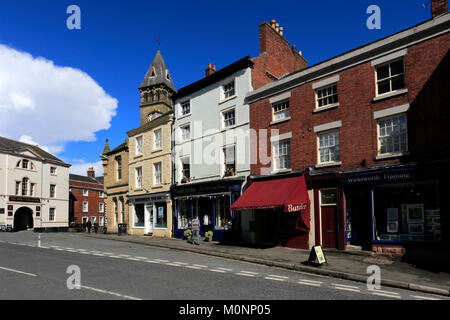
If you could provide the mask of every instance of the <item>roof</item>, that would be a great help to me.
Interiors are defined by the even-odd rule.
[[[76,181],[94,184],[103,185],[103,177],[91,178],[91,177],[73,174],[69,174],[69,181]],[[100,180],[102,181],[99,181]]]
[[[222,80],[238,71],[254,65],[253,60],[252,62],[249,55],[203,78],[193,83],[178,90],[178,92],[174,95],[173,99],[175,100],[181,98],[215,83]]]
[[[46,161],[53,162],[59,164],[63,166],[71,166],[70,164],[66,163],[60,159],[45,151],[38,146],[25,143],[3,137],[0,137],[0,151],[1,149],[17,153],[18,152],[26,150],[29,150],[35,154],[39,157]]]
[[[131,137],[135,135],[157,127],[162,125],[166,123],[170,120],[170,115],[173,114],[173,111],[170,111],[163,114],[157,118],[146,123],[138,127],[127,132],[127,136]]]
[[[128,150],[128,146],[126,140],[125,142],[121,144],[112,150],[106,153],[103,153],[103,155],[111,155],[119,152],[124,150]]]
[[[154,58],[152,63],[147,72],[144,79],[139,88],[140,89],[161,84],[165,85],[174,91],[176,91],[175,87],[171,79],[170,74],[159,49],[158,50]]]
[[[247,94],[246,97],[250,103],[263,99],[298,86],[305,83],[331,75],[357,64],[363,63],[399,50],[407,47],[414,43],[448,32],[450,27],[450,13],[447,13],[426,21],[383,38],[355,48],[309,67],[286,75],[279,79],[269,83]]]

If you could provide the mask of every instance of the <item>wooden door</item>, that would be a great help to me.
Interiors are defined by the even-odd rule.
[[[321,209],[322,231],[322,246],[325,248],[336,248],[336,218],[337,206],[322,206]]]

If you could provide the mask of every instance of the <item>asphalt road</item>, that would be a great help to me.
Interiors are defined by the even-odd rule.
[[[369,290],[364,283],[355,282],[308,274],[237,261],[180,251],[117,241],[91,238],[78,234],[67,233],[41,234],[31,232],[9,233],[0,232],[0,299],[66,299],[70,300],[83,299],[93,300],[104,299],[210,300],[369,300],[379,299],[400,300],[421,300],[448,299],[445,297],[392,288],[382,288],[378,290]],[[73,273],[66,273],[69,266],[79,267],[81,284],[80,289],[69,289],[67,283],[73,284]]]

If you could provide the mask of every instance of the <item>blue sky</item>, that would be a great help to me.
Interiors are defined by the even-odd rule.
[[[76,129],[66,136],[52,132],[48,127],[61,122],[67,127],[66,122],[76,118],[71,113],[80,106],[65,101],[73,101],[73,95],[45,100],[48,112],[55,116],[35,129],[29,128],[25,122],[15,130],[0,131],[4,135],[17,139],[25,135],[31,140],[43,145],[54,142],[59,146],[54,148],[58,156],[74,166],[99,162],[98,156],[103,150],[105,138],[109,138],[111,148],[123,142],[127,131],[139,125],[139,86],[158,48],[157,39],[161,37],[161,51],[177,89],[202,78],[209,61],[219,69],[247,55],[254,57],[259,54],[258,24],[275,18],[284,28],[284,36],[302,52],[309,66],[359,46],[389,35],[431,18],[430,7],[422,8],[430,0],[405,0],[289,1],[234,1],[180,1],[58,0],[0,0],[0,45],[52,61],[55,66],[69,67],[83,71],[106,92],[91,105],[79,107],[84,116],[91,121],[90,126],[80,129],[80,139],[90,141],[78,141]],[[81,30],[70,30],[66,28],[67,6],[75,4],[81,8]],[[368,5],[378,5],[381,9],[381,30],[369,30],[366,26]],[[40,105],[22,97],[21,104],[29,107],[16,108],[14,116],[33,111],[39,112]],[[76,80],[65,79],[64,86],[55,86],[56,90],[69,92]],[[111,97],[117,100],[115,115],[111,110],[101,113],[106,104],[111,103]],[[0,95],[0,118],[12,117],[12,113],[1,107]],[[104,115],[97,127],[91,122]],[[39,88],[51,82],[43,78]],[[26,70],[20,79],[27,78]],[[53,139],[44,136],[47,132]]]

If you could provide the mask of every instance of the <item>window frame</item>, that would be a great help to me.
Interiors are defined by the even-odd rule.
[[[190,115],[191,113],[191,111],[190,100],[185,100],[187,101],[180,102],[180,117],[184,117]],[[189,112],[185,113],[184,112],[184,106],[185,106],[188,105]]]
[[[154,144],[153,146],[154,150],[158,150],[162,149],[162,128],[158,129],[153,132],[154,136]],[[157,134],[159,131],[159,139],[157,139]],[[157,141],[159,141],[159,146],[157,145]]]
[[[382,97],[388,95],[394,94],[398,92],[402,92],[403,90],[407,89],[406,81],[405,58],[406,57],[402,56],[389,61],[388,61],[378,64],[374,66],[375,70],[375,97]],[[393,77],[391,74],[391,64],[392,64],[399,61],[402,61],[403,71],[402,73],[394,75]],[[401,74],[403,77],[404,86],[405,87],[394,90],[392,90],[392,79],[400,76]],[[378,69],[387,65],[389,66],[389,77],[378,80]],[[386,92],[380,94],[378,86],[379,82],[387,81],[388,80],[389,80],[389,84],[390,90]]]
[[[191,140],[191,127],[190,123],[182,125],[179,126],[180,132],[180,142],[185,142]],[[189,128],[189,138],[188,136],[185,140],[184,131],[187,128]]]
[[[52,207],[50,208],[49,209],[49,221],[54,221],[55,216],[56,208]]]
[[[135,188],[138,189],[142,188],[143,186],[143,168],[141,167],[136,167],[135,170]]]
[[[282,139],[275,141],[272,142],[272,153],[273,169],[275,172],[280,171],[285,171],[290,170],[292,169],[291,160],[291,145],[290,147],[291,142],[291,138],[285,138],[287,139]],[[282,168],[277,165],[277,158],[283,157],[287,157],[289,165],[288,167],[284,167]],[[280,144],[286,143],[287,141],[288,143],[288,150],[289,152],[285,155],[281,155],[279,154],[279,150]]]
[[[157,162],[153,164],[153,179],[154,185],[162,185],[163,181],[162,172],[162,162]],[[156,170],[158,165],[159,165],[159,181],[157,181],[157,175],[158,171]]]
[[[84,213],[89,212],[89,202],[87,201],[83,201],[82,206],[82,212]]]
[[[122,160],[121,156],[117,156],[116,158],[115,156],[115,161],[116,181],[121,181],[122,179]]]
[[[315,89],[315,110],[322,110],[339,106],[339,97],[338,82],[333,82],[335,83],[328,84],[324,86]],[[330,95],[323,96],[319,98],[319,91],[329,90],[327,89],[332,88],[333,88],[336,87],[336,93],[333,93]],[[337,102],[334,102],[334,98],[332,103],[320,106],[319,105],[319,100],[326,99],[336,96]]]
[[[400,114],[395,114],[384,117],[381,117],[376,119],[377,125],[377,156],[384,157],[395,156],[402,155],[409,152],[408,137],[408,120],[407,113],[398,113]],[[385,120],[396,118],[401,118],[399,117],[404,117],[405,119],[405,141],[406,149],[401,151],[397,151],[391,152],[381,153],[381,140],[380,142],[381,137],[380,134],[381,130],[380,125],[380,121]]]
[[[226,109],[221,112],[221,116],[222,120],[221,127],[223,129],[227,129],[232,128],[236,126],[237,119],[236,114],[236,107],[234,106],[230,108],[228,108]],[[226,118],[226,114],[230,113],[233,112],[234,116],[231,118],[227,119]],[[233,120],[233,124],[227,125],[226,124],[227,121],[231,121],[229,120],[231,119]]]
[[[99,213],[104,213],[104,203],[100,202],[99,205]]]
[[[232,80],[224,82],[221,86],[221,99],[222,101],[226,100],[231,99],[236,96],[236,88],[235,79],[232,79]],[[231,84],[233,84],[233,88],[227,90],[227,88],[225,88]],[[230,95],[227,94],[232,91],[232,94]]]
[[[57,173],[57,167],[50,166],[50,173],[51,175],[55,175],[56,177]],[[53,171],[55,172],[52,172]]]
[[[332,128],[332,129],[320,131],[316,132],[317,138],[317,163],[318,165],[339,164],[341,163],[340,150],[340,133],[339,128]],[[330,134],[334,132],[337,132],[338,140],[338,145],[334,144],[333,146],[322,147],[322,149],[326,149],[335,148],[337,145],[339,149],[339,155],[338,153],[339,158],[338,160],[328,161],[321,161],[321,155],[320,150],[321,152],[320,141],[320,137],[321,135]],[[336,155],[333,156],[336,158]],[[331,155],[330,158],[331,160]]]
[[[136,137],[135,141],[136,145],[135,152],[136,152],[136,156],[139,156],[143,154],[143,135]]]
[[[279,122],[287,120],[291,119],[290,118],[290,103],[289,98],[284,100],[272,103],[272,122]],[[278,119],[275,118],[277,114],[283,114],[287,111],[286,110],[288,111],[288,115]],[[287,105],[284,109],[276,111],[275,110],[276,106]]]

